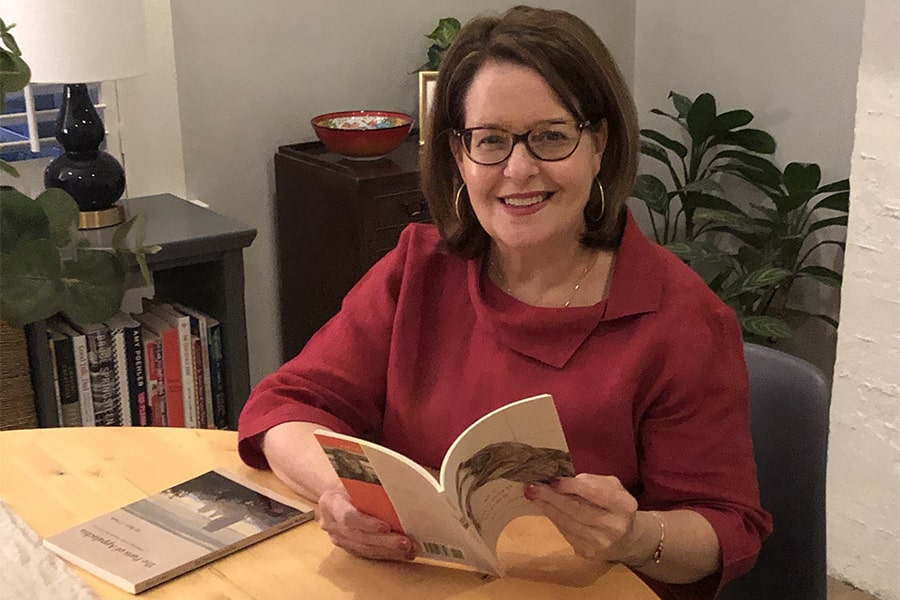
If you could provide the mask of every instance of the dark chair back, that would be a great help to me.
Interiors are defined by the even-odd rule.
[[[747,343],[745,349],[750,381],[751,428],[758,474],[762,506],[774,516],[774,531],[763,545],[757,564],[750,572],[728,584],[718,596],[719,600],[826,600],[826,520],[825,512],[827,441],[829,424],[830,386],[821,372],[813,365],[797,357],[767,347]]]

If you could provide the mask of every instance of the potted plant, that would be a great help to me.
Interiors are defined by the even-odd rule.
[[[458,19],[451,17],[446,17],[440,19],[437,25],[433,31],[425,36],[433,42],[427,51],[427,62],[418,68],[417,71],[437,71],[445,53],[458,34],[461,28],[461,24]]]
[[[845,179],[827,184],[822,183],[819,165],[790,162],[782,171],[768,157],[775,152],[775,140],[765,131],[745,127],[755,118],[747,109],[717,113],[715,98],[707,92],[692,100],[673,91],[669,94],[676,112],[652,111],[679,125],[684,143],[654,129],[642,129],[641,153],[660,163],[668,174],[669,185],[651,173],[639,174],[633,194],[646,204],[654,237],[690,264],[725,302],[737,311],[747,341],[768,342],[792,335],[792,322],[801,317],[818,317],[836,328],[835,318],[791,305],[794,284],[805,277],[829,286],[841,286],[841,274],[818,263],[819,249],[831,245],[844,249],[843,241],[829,239],[817,240],[819,230],[846,227],[849,202],[849,181]],[[761,192],[762,202],[732,200],[731,192],[737,179]]]

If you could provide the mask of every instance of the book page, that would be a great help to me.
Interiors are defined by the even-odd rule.
[[[389,523],[394,530],[407,535],[420,544],[420,557],[471,566],[486,573],[500,574],[493,556],[483,545],[462,523],[457,510],[447,499],[436,480],[426,469],[400,454],[382,446],[360,439],[324,430],[318,430],[314,433],[358,510]]]
[[[526,483],[537,481],[548,482],[557,477],[572,476],[574,472],[567,445],[552,397],[546,394],[518,401],[500,408],[479,419],[462,433],[447,452],[441,470],[440,479],[450,500],[457,504],[462,515],[479,534],[484,542],[494,552],[500,534],[506,525],[519,516],[542,514],[523,495]]]

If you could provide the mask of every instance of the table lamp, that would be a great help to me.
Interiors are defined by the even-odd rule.
[[[118,201],[125,189],[125,173],[119,162],[111,155],[98,148],[105,136],[105,129],[88,92],[87,83],[116,80],[137,75],[146,70],[146,36],[143,0],[0,0],[0,11],[6,23],[16,25],[12,32],[32,73],[31,83],[65,83],[61,108],[56,121],[56,137],[65,151],[45,168],[44,186],[63,189],[74,198],[80,210],[79,229],[92,229],[114,225],[124,221],[124,210]]]

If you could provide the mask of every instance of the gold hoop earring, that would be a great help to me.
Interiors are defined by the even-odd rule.
[[[455,212],[459,222],[462,223],[462,217],[460,207],[461,193],[466,187],[465,181],[459,188],[455,195],[454,208],[455,206]]]
[[[593,181],[598,186],[600,201],[600,210],[599,215],[591,215],[593,207],[589,201],[587,206],[585,208],[585,217],[588,222],[593,225],[597,225],[600,224],[605,213],[605,194],[603,186],[599,179],[595,177]]]

